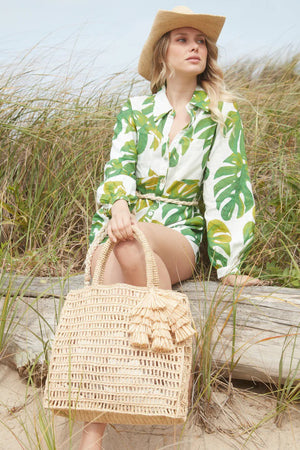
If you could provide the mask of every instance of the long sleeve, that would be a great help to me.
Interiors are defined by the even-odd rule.
[[[128,202],[129,208],[133,207],[133,204],[136,199],[136,181],[135,172],[137,159],[136,140],[136,132],[130,100],[128,100],[118,115],[114,131],[112,142],[112,146],[110,154],[110,159],[106,164],[104,170],[104,179],[97,190],[97,203],[109,213],[113,203],[117,200],[124,199]]]
[[[223,131],[218,129],[214,141],[207,164],[203,187],[203,196],[205,207],[205,217],[207,230],[208,252],[211,262],[217,269],[218,279],[226,275],[239,272],[239,268],[253,240],[254,224],[254,200],[248,170],[242,123],[238,112],[233,104],[224,102],[222,111],[226,119]]]

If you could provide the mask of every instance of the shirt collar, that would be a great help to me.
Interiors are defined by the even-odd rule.
[[[160,119],[161,118],[166,114],[173,110],[173,109],[167,97],[166,92],[165,86],[164,86],[156,93],[155,98],[153,113],[155,121]]]
[[[197,87],[189,103],[192,107],[197,108],[203,109],[204,111],[209,112],[210,110],[209,105],[210,107],[210,102],[209,98],[207,94],[202,87],[198,86]]]
[[[173,110],[172,106],[169,101],[166,94],[166,89],[164,85],[155,95],[155,100],[153,112],[154,117],[155,121],[159,120],[161,118],[166,114]],[[198,85],[187,107],[190,108],[198,108],[202,109],[207,112],[211,111],[209,108],[210,102],[208,96],[204,89],[199,86]]]

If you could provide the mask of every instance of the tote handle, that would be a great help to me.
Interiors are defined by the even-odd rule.
[[[153,252],[143,232],[135,225],[132,227],[133,231],[133,235],[141,244],[144,251],[146,266],[146,273],[147,287],[159,287],[159,279],[157,266]],[[104,245],[103,250],[97,261],[93,278],[92,285],[103,284],[104,268],[110,254],[115,244],[109,238]],[[92,255],[96,248],[103,239],[107,233],[107,228],[104,229],[95,238],[89,250],[86,261],[85,284],[89,284],[91,277],[90,272]],[[96,243],[94,243],[96,239]]]
[[[88,250],[84,264],[85,266],[84,283],[86,286],[90,284],[91,278],[91,263],[92,257],[98,245],[100,244],[107,234],[107,224],[102,227],[101,231],[97,234],[96,235],[93,241]]]

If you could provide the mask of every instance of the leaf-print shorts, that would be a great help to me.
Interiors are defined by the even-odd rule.
[[[196,261],[198,261],[199,255],[199,247],[202,239],[204,226],[204,220],[197,207],[193,206],[184,206],[150,200],[138,199],[134,209],[137,221],[149,223],[157,223],[166,226],[179,232],[187,238],[194,252]],[[89,238],[90,243],[92,242],[95,236],[108,221],[111,217],[104,205],[104,207],[100,208],[93,217],[91,230]]]

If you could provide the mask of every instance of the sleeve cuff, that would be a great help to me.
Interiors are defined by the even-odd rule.
[[[240,275],[240,269],[236,267],[235,268],[231,267],[223,267],[217,269],[217,275],[218,279],[222,278],[228,275]]]
[[[133,209],[134,209],[137,198],[136,196],[132,195],[119,195],[121,196],[114,197],[111,202],[111,207],[116,201],[121,200],[125,200],[127,203],[131,213]]]
[[[137,198],[136,196],[132,195],[108,195],[110,196],[103,194],[99,200],[99,206],[108,213],[111,214],[111,208],[114,203],[119,200],[124,200],[126,201],[131,212],[134,208]]]

